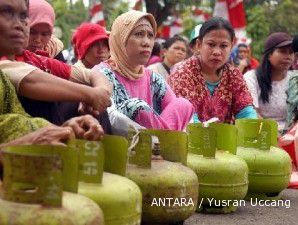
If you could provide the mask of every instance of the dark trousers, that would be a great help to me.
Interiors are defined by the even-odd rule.
[[[78,109],[79,103],[75,102],[48,102],[32,100],[24,97],[20,97],[20,102],[21,100],[22,105],[27,113],[34,117],[40,117],[45,119],[52,123],[57,125],[61,125],[69,119],[74,117],[79,116]],[[95,118],[97,119],[103,128],[106,134],[111,134],[111,125],[109,120],[108,113],[105,111]]]

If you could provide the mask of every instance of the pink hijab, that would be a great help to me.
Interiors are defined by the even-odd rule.
[[[53,7],[46,1],[44,0],[29,0],[29,26],[30,28],[37,24],[42,23],[48,24],[51,30],[52,32],[53,30],[53,29],[55,21],[55,15]]]

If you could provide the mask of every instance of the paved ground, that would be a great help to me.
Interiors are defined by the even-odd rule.
[[[298,225],[298,189],[288,189],[282,192],[283,201],[284,205],[279,207],[275,206],[259,206],[261,205],[253,206],[249,203],[251,202],[246,202],[245,206],[240,206],[235,213],[229,214],[203,214],[197,213],[184,222],[184,225],[248,225]],[[290,207],[286,206],[290,203]]]

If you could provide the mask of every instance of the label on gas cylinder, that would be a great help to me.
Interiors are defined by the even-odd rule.
[[[270,149],[271,145],[271,126],[269,122],[265,121],[253,120],[248,120],[250,121],[246,121],[245,126],[241,127],[238,131],[238,144],[240,144],[240,146],[251,148],[256,148],[264,150],[266,150]]]
[[[216,130],[212,128],[208,127],[209,128],[201,128],[201,135],[200,139],[201,143],[200,142],[201,151],[204,157],[208,157],[213,158],[215,157],[216,145],[217,145],[216,140]]]
[[[92,141],[84,141],[80,140],[79,144],[80,152],[80,163],[81,167],[80,172],[80,180],[85,182],[92,183],[101,183],[102,179],[103,172],[104,158],[104,152],[102,146],[100,142]]]
[[[261,149],[265,150],[270,149],[271,145],[271,128],[270,124],[269,124],[265,122],[261,122],[260,127],[258,134],[258,144],[259,149]]]

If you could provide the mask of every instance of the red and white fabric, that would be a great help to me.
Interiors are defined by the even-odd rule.
[[[217,0],[215,6],[213,16],[216,16],[221,17],[228,20],[234,28],[236,33],[237,43],[243,43],[250,44],[250,40],[247,36],[245,28],[246,28],[246,19],[243,0]]]
[[[193,18],[197,25],[198,24],[203,23],[208,20],[211,16],[207,11],[201,8],[195,8],[193,11]]]
[[[171,25],[170,28],[170,37],[172,37],[177,34],[181,34],[183,31],[183,20],[180,18],[175,18],[175,19]]]
[[[170,38],[177,34],[181,34],[183,31],[183,22],[181,18],[174,16],[169,20],[165,21],[162,26],[160,26],[159,30],[158,28],[158,32],[157,37],[161,38],[166,39]]]
[[[291,178],[290,183],[288,187],[289,188],[294,189],[298,189],[298,173],[296,169],[294,167],[291,175]]]
[[[100,25],[104,27],[106,26],[106,25],[103,12],[103,6],[101,2],[102,1],[97,1],[90,9],[90,14],[91,18],[90,22],[93,23],[99,24]]]
[[[278,142],[279,146],[285,150],[288,153],[292,160],[292,171],[290,183],[288,187],[289,188],[298,189],[298,174],[297,170],[298,166],[298,124],[297,124],[291,128],[287,133],[280,138],[279,138]]]

